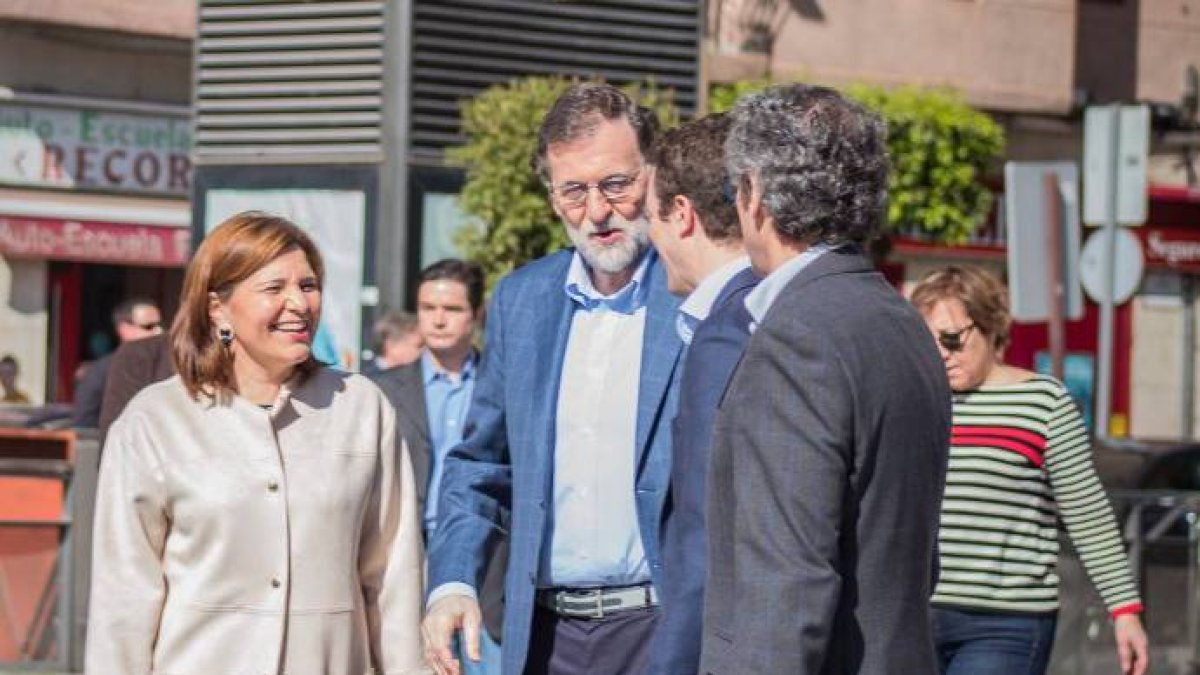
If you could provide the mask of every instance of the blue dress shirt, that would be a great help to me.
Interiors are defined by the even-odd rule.
[[[427,497],[425,505],[424,523],[427,534],[436,527],[438,500],[444,461],[450,450],[462,441],[463,428],[474,388],[475,353],[469,355],[460,374],[455,375],[439,369],[428,351],[423,351],[421,357],[422,379],[424,386],[432,454]]]

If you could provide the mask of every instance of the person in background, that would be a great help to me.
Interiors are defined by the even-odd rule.
[[[705,502],[712,427],[719,399],[748,341],[750,316],[744,307],[744,298],[758,282],[742,246],[736,208],[725,192],[724,144],[729,130],[728,115],[711,115],[662,134],[647,159],[650,166],[646,204],[650,238],[666,266],[669,290],[685,297],[677,318],[677,332],[687,348],[682,367],[678,411],[672,426],[671,480],[662,528],[663,583],[662,616],[657,627],[648,672],[652,675],[695,675],[699,666],[706,558]]]
[[[661,569],[658,534],[670,468],[670,420],[673,416],[681,344],[674,328],[679,302],[668,292],[664,268],[649,243],[642,207],[646,182],[644,156],[652,142],[657,119],[614,86],[582,82],[562,93],[542,120],[533,164],[575,249],[556,252],[519,268],[497,284],[488,311],[484,350],[463,440],[446,458],[429,558],[430,597],[423,627],[430,661],[440,673],[460,672],[451,645],[456,634],[467,643],[468,659],[477,657],[481,617],[477,594],[497,543],[506,537],[511,544],[506,579],[502,656],[505,675],[633,675],[644,670],[657,617]]]
[[[461,440],[477,376],[478,354],[474,347],[474,338],[482,316],[484,281],[482,269],[477,264],[455,259],[445,259],[427,267],[419,274],[417,296],[417,344],[425,343],[416,362],[391,368],[372,376],[396,409],[414,465],[419,505],[423,515],[424,532],[427,540],[437,528],[438,495],[445,457]],[[481,632],[481,661],[468,659],[460,643],[456,654],[466,674],[499,675],[504,573],[508,547],[503,541],[490,560],[480,594],[484,628]]]
[[[109,353],[95,360],[87,369],[75,393],[72,415],[74,428],[99,428],[101,407],[113,356]],[[112,319],[119,345],[161,333],[163,329],[163,319],[159,308],[153,301],[146,298],[135,297],[124,300],[115,307],[112,313]]]
[[[17,360],[11,355],[4,355],[0,360],[0,389],[3,393],[0,403],[19,404],[30,404],[29,396],[17,388],[17,379],[19,375],[19,366]]]
[[[950,428],[950,393],[940,362],[920,316],[874,268],[863,248],[883,224],[888,172],[885,128],[876,115],[832,89],[795,83],[744,97],[734,107],[726,153],[745,249],[762,281],[744,298],[753,334],[721,401],[714,430],[707,505],[708,553],[701,672],[716,675],[831,675],[928,674],[936,669],[929,623],[928,600],[935,576],[935,547]]]
[[[323,367],[313,359],[311,345],[321,314],[324,270],[319,252],[304,231],[284,218],[248,211],[222,222],[201,244],[186,271],[180,309],[170,335],[177,375],[141,390],[109,429],[99,473],[85,668],[88,673],[281,673],[339,675],[426,673],[418,635],[422,594],[422,548],[412,469],[403,443],[397,451],[395,415],[382,392],[365,378]]]
[[[167,334],[162,333],[152,336],[127,342],[119,346],[112,356],[101,405],[99,420],[101,439],[106,436],[110,427],[131,399],[146,386],[168,378],[175,374],[171,353],[171,345]]]
[[[1088,433],[1077,407],[1059,380],[1003,363],[1011,323],[1005,287],[993,276],[974,266],[951,266],[929,272],[913,289],[911,298],[937,342],[953,394],[953,432],[939,538],[940,576],[933,598],[933,630],[943,675],[1040,675],[1046,671],[1055,632],[1058,605],[1058,521],[1061,517],[1084,566],[1111,614],[1122,672],[1142,675],[1148,668],[1148,641],[1139,616],[1142,606],[1110,504],[1094,470]]]
[[[375,322],[372,330],[375,358],[364,365],[362,373],[370,375],[416,362],[422,355],[423,341],[416,316],[406,312],[387,312]]]

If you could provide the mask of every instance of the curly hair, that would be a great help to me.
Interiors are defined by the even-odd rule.
[[[882,226],[887,192],[888,166],[885,123],[876,115],[829,88],[800,84],[776,87],[742,98],[732,111],[733,124],[726,146],[726,168],[744,189],[751,176],[761,185],[764,205],[774,219],[777,232],[787,239],[805,243],[863,243],[874,237]]]

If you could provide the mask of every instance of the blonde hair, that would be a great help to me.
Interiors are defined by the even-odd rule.
[[[324,279],[323,261],[315,244],[303,230],[285,218],[257,211],[247,211],[232,216],[220,224],[203,240],[185,273],[179,311],[172,325],[170,337],[173,362],[190,396],[197,400],[202,394],[219,401],[236,392],[232,352],[221,344],[210,316],[210,293],[215,293],[222,302],[228,300],[235,286],[280,256],[293,250],[302,250],[321,285]],[[309,358],[296,367],[302,376],[307,376],[320,365],[310,353]]]
[[[979,330],[990,339],[995,350],[1002,351],[1010,342],[1011,316],[1009,310],[1007,289],[999,279],[981,267],[952,265],[929,272],[920,280],[911,293],[911,302],[923,314],[939,301],[955,298],[962,303],[968,315]]]

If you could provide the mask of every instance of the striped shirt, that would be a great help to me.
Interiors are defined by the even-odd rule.
[[[940,578],[932,600],[935,605],[969,609],[1046,614],[1058,609],[1058,521],[1060,516],[1090,578],[1113,616],[1142,610],[1110,504],[1095,472],[1088,435],[1078,409],[1062,385],[1053,378],[1039,375],[1021,383],[983,386],[975,390],[954,394],[952,438],[939,536]]]

